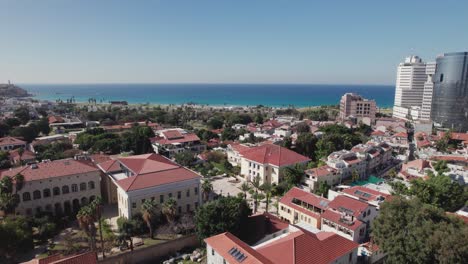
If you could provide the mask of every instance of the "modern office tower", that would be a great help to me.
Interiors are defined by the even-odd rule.
[[[397,74],[395,97],[393,112],[393,116],[402,119],[408,119],[411,115],[411,107],[421,107],[422,105],[424,89],[424,84],[427,80],[426,71],[426,64],[417,56],[411,56],[406,58],[404,62],[399,64]]]
[[[430,121],[431,119],[431,109],[433,94],[434,83],[433,80],[433,75],[435,74],[436,68],[436,63],[434,62],[430,62],[426,64],[426,73],[427,79],[424,85],[424,89],[422,105],[421,110],[421,118],[419,118],[423,121]]]
[[[435,126],[451,129],[457,132],[468,132],[468,52],[457,52],[453,53],[446,53],[436,58],[436,70],[433,78],[434,82],[434,87],[432,104],[431,117]]]
[[[371,125],[375,119],[376,109],[376,102],[373,100],[364,99],[364,98],[356,94],[352,93],[347,93],[342,96],[340,103],[340,117],[343,121],[348,118],[353,117],[357,119],[357,121],[361,121],[367,125]]]

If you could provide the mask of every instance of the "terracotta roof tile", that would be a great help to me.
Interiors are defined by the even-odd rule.
[[[24,141],[14,137],[8,137],[10,136],[6,137],[0,138],[0,146],[18,145],[24,145],[27,143]]]
[[[293,151],[283,147],[277,145],[271,144],[267,144],[255,147],[254,147],[241,153],[244,158],[258,163],[265,164],[269,164],[277,166],[286,166],[304,162],[310,161],[310,159]]]
[[[343,195],[339,195],[341,196],[338,196],[328,204],[329,207],[335,209],[335,210],[340,211],[340,209],[345,209],[350,210],[352,211],[354,216],[356,217],[366,210],[369,205],[366,203]]]

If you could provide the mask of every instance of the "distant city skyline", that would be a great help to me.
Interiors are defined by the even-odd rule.
[[[312,1],[218,1],[212,0],[190,1],[173,0],[167,1],[101,1],[0,0],[0,33],[2,37],[0,44],[0,83],[11,81],[15,83],[282,83],[349,84],[365,85],[372,84],[395,85],[397,65],[407,56],[417,55],[426,62],[433,61],[441,53],[467,51],[468,34],[461,34],[462,26],[468,24],[466,13],[468,2],[456,1],[394,1],[381,2],[371,1],[340,1],[316,3]]]

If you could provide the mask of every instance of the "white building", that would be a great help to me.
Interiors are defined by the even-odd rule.
[[[200,187],[200,182],[201,176],[194,172],[177,164],[163,156],[153,153],[120,158],[99,163],[98,166],[107,176],[104,183],[105,194],[109,202],[118,204],[119,215],[128,218],[140,211],[141,205],[146,200],[155,200],[159,205],[171,198],[175,199],[177,203],[177,213],[179,214],[194,211],[201,204]]]
[[[426,64],[426,73],[427,79],[424,85],[423,102],[422,101],[421,114],[421,120],[426,121],[430,121],[431,119],[431,114],[432,98],[434,86],[434,83],[432,79],[434,74],[435,74],[436,68],[436,63],[434,62],[430,62]]]
[[[427,79],[426,72],[426,64],[417,56],[411,56],[406,58],[404,62],[399,64],[397,74],[395,97],[393,116],[402,119],[409,119],[410,109],[413,106],[421,107],[422,105],[424,89],[424,85]]]
[[[206,146],[201,142],[199,137],[195,133],[190,133],[182,129],[178,128],[170,129],[160,130],[156,131],[156,137],[152,138],[151,140],[154,151],[159,154],[172,158],[177,154],[187,151],[190,151],[194,153],[201,153],[206,150]]]
[[[86,162],[69,159],[64,159],[34,164],[20,167],[4,171],[0,174],[0,178],[7,176],[13,177],[17,174],[23,175],[25,181],[22,188],[18,192],[19,204],[16,209],[16,213],[23,214],[30,216],[42,212],[50,212],[60,216],[63,213],[70,214],[79,210],[81,206],[101,195],[100,186],[101,175],[100,170],[91,164]]]

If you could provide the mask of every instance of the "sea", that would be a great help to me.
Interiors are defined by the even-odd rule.
[[[327,105],[337,105],[342,95],[351,92],[359,94],[365,98],[374,99],[380,108],[393,107],[395,87],[384,85],[334,85],[312,84],[18,84],[39,99],[52,101],[61,100],[65,101],[72,98],[77,102],[86,102],[90,99],[95,99],[99,103],[106,103],[110,101],[126,101],[131,104],[185,104],[190,103],[195,104],[217,106],[254,106],[261,105],[273,107],[305,107]]]

